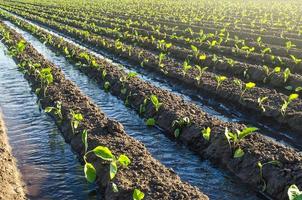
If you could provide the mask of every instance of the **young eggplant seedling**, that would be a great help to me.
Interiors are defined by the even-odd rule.
[[[267,161],[269,162],[261,163],[260,160],[257,164],[257,165],[259,169],[259,173],[260,179],[262,183],[262,192],[264,192],[266,190],[267,186],[266,182],[263,176],[263,167],[267,165],[271,165],[280,166],[281,164],[280,162],[276,160],[271,160],[273,161]]]
[[[220,86],[221,86],[222,82],[226,80],[228,78],[224,76],[215,76],[215,81],[216,79],[217,85],[216,89],[217,91]]]
[[[160,103],[156,95],[152,95],[151,94],[150,99],[154,107],[156,112],[158,112],[160,107],[162,106],[162,103]]]
[[[84,118],[83,118],[82,114],[78,113],[76,113],[72,110],[70,110],[71,120],[72,121],[70,121],[73,134],[75,134],[75,131],[78,127],[81,121],[83,121]]]
[[[293,184],[293,185],[290,186],[288,190],[288,194],[289,200],[302,200],[302,190],[301,192],[297,186]]]
[[[287,109],[290,103],[299,97],[299,95],[295,93],[294,93],[290,95],[287,100],[283,100],[284,102],[282,106],[281,107],[280,111],[283,116],[285,116],[286,112]]]

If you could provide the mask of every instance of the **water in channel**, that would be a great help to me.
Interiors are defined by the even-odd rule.
[[[87,199],[91,200],[100,199],[101,195],[95,193],[95,185],[89,185],[86,181],[83,175],[83,169],[70,147],[61,136],[53,120],[43,112],[39,112],[36,95],[32,92],[28,83],[24,78],[22,73],[18,71],[18,67],[12,59],[4,53],[7,51],[4,45],[0,42],[0,106],[7,129],[10,144],[13,150],[13,154],[17,159],[18,165],[29,192],[29,198],[35,200],[54,200]]]
[[[255,192],[249,190],[247,186],[241,183],[231,175],[218,169],[206,160],[202,160],[201,158],[190,151],[184,146],[168,139],[161,130],[154,128],[148,128],[140,117],[132,110],[124,105],[124,102],[113,96],[109,93],[105,93],[98,84],[82,73],[67,61],[63,56],[57,55],[32,35],[24,31],[9,23],[7,23],[19,33],[41,53],[46,58],[58,66],[61,67],[66,77],[76,83],[80,89],[96,103],[108,116],[117,120],[123,124],[127,133],[131,136],[143,142],[152,155],[166,166],[173,169],[182,179],[199,188],[212,199],[239,200],[243,199],[250,200],[255,200],[260,199]]]

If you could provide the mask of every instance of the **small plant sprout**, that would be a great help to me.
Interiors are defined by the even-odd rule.
[[[207,57],[206,54],[203,54],[199,56],[199,60],[203,61],[206,60]]]
[[[235,149],[235,151],[233,155],[234,158],[238,158],[243,156],[244,155],[244,151],[239,147],[238,147],[241,140],[243,140],[245,137],[258,130],[258,128],[252,127],[248,127],[240,131],[237,129],[236,128],[236,133],[233,133],[229,131],[227,127],[225,129],[225,135],[231,149]]]
[[[209,67],[202,67],[198,65],[195,65],[195,67],[198,71],[198,75],[195,77],[195,79],[199,85],[201,83],[201,79],[203,75],[208,68]]]
[[[187,73],[192,67],[193,66],[189,65],[188,61],[184,61],[182,70],[184,77]]]
[[[287,100],[283,100],[284,102],[282,106],[281,107],[280,111],[283,116],[285,116],[286,111],[290,103],[299,97],[299,95],[295,93],[294,93],[290,95]]]
[[[149,126],[153,126],[157,123],[156,122],[154,118],[148,118],[146,122],[146,125]]]
[[[215,81],[216,79],[217,85],[216,89],[217,91],[220,86],[221,86],[222,82],[226,80],[228,78],[225,76],[215,76]]]
[[[294,56],[295,55],[290,55],[291,58],[296,65],[300,64],[302,61],[302,59],[299,59]]]
[[[247,92],[245,91],[248,91],[252,89],[256,86],[256,84],[252,82],[249,82],[245,84],[245,86],[240,95],[240,99],[242,99],[243,95]]]
[[[147,102],[147,98],[146,100],[145,98],[142,104],[140,104],[139,114],[142,115],[144,112],[145,114]]]
[[[189,118],[187,117],[183,117],[177,120],[174,120],[172,123],[172,128],[175,128],[174,133],[175,138],[178,138],[180,136],[181,132],[183,129],[185,127],[191,124],[191,122]]]
[[[48,68],[44,68],[42,69],[38,72],[41,80],[41,88],[44,88],[44,98],[46,95],[47,89],[49,85],[53,83],[53,76],[51,72],[51,68],[49,66]]]
[[[145,195],[143,192],[138,189],[135,189],[132,196],[133,198],[133,200],[143,200]]]
[[[267,165],[271,165],[280,166],[281,164],[280,162],[276,160],[273,160],[268,162],[262,163],[259,161],[257,164],[258,169],[259,167],[259,176],[262,183],[262,191],[263,193],[266,189],[267,185],[265,180],[263,176],[263,167]]]
[[[276,67],[272,70],[270,70],[268,66],[264,65],[263,68],[266,75],[266,76],[263,81],[265,84],[268,78],[270,78],[271,75],[275,73],[275,74],[279,74],[281,71],[281,67],[278,66]]]
[[[291,49],[297,46],[290,41],[287,41],[285,44],[285,45],[287,52]]]
[[[113,180],[116,175],[118,170],[118,166],[127,167],[128,167],[131,162],[129,158],[126,155],[122,154],[116,160],[116,157],[111,153],[110,149],[104,146],[98,146],[93,149],[94,150],[87,151],[88,149],[88,145],[87,138],[88,140],[87,134],[88,136],[87,130],[82,131],[82,141],[84,145],[85,153],[83,157],[85,164],[84,168],[84,172],[86,180],[90,183],[93,183],[96,179],[96,170],[92,163],[89,163],[87,159],[88,154],[93,153],[97,157],[102,159],[102,160],[110,163],[110,171],[109,169],[110,180]],[[118,187],[115,187],[115,192],[117,188]]]
[[[126,75],[128,76],[124,76],[120,78],[120,82],[122,83],[121,93],[124,94],[126,94],[127,91],[125,87],[125,83],[131,79],[132,78],[138,75],[137,74],[136,72],[130,72]]]
[[[111,87],[110,82],[106,81],[104,84],[104,90],[105,92],[109,92],[110,88]]]
[[[288,189],[288,193],[287,191],[289,199],[290,200],[301,200],[302,198],[302,190],[301,192],[297,186],[293,184],[294,185],[291,185]]]
[[[197,58],[198,58],[199,52],[198,48],[196,46],[192,45],[191,44],[191,48],[193,52],[194,57]]]
[[[57,102],[55,107],[46,107],[45,110],[46,113],[54,112],[55,116],[56,115],[62,120],[63,118],[61,110],[62,104],[59,100],[58,102]]]
[[[257,99],[258,105],[264,113],[266,110],[264,104],[264,103],[268,101],[268,97],[264,96],[265,97],[260,97]]]
[[[208,128],[205,128],[201,131],[203,138],[207,141],[211,140],[210,139],[211,132],[211,128],[210,127],[206,127]]]
[[[291,74],[291,72],[289,68],[286,68],[283,73],[284,83],[286,83],[288,81],[289,77]]]
[[[159,55],[158,59],[159,59],[158,63],[160,67],[161,68],[165,67],[164,66],[163,62],[166,57],[166,54],[161,52]]]
[[[13,57],[18,55],[22,53],[23,53],[23,52],[25,49],[27,45],[26,41],[24,40],[20,40],[15,46],[10,48],[9,53],[9,55],[13,56]]]
[[[81,121],[83,121],[84,118],[83,118],[82,114],[78,113],[76,113],[72,110],[70,110],[71,120],[71,126],[73,134],[75,134],[75,131],[78,127]]]
[[[162,103],[160,103],[156,95],[152,95],[151,94],[150,99],[154,107],[156,112],[158,112],[159,109],[162,105]]]

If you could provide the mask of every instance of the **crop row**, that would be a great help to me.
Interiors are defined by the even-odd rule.
[[[106,40],[92,34],[87,35],[87,32],[78,30],[68,26],[59,24],[55,22],[37,20],[41,18],[34,18],[35,21],[47,26],[74,38],[78,39],[91,46],[94,46],[98,48],[104,48],[118,55],[134,62],[143,64],[144,67],[150,68],[163,74],[169,78],[178,80],[181,82],[226,100],[230,100],[244,107],[253,110],[260,111],[261,115],[272,117],[282,123],[287,124],[294,129],[301,130],[301,114],[297,111],[301,109],[301,100],[297,98],[299,96],[294,93],[288,96],[268,88],[257,87],[252,83],[246,83],[237,79],[229,78],[221,75],[217,75],[194,68],[184,74],[184,69],[180,68],[178,64],[172,60],[165,61],[161,61],[159,56],[152,55],[150,52],[143,50],[138,51],[137,48],[131,48],[126,45],[118,46],[114,41]],[[282,82],[284,80],[282,77],[278,79]],[[33,19],[31,17],[25,16],[29,19]]]
[[[179,55],[172,54],[179,58],[186,59],[189,51],[189,56],[195,55],[192,47],[203,50],[199,53],[210,55],[207,57],[214,57],[228,65],[233,65],[244,62],[249,66],[251,64],[263,64],[268,65],[271,69],[280,66],[285,69],[288,67],[293,73],[296,72],[301,73],[302,69],[301,59],[299,59],[300,51],[290,52],[290,58],[286,58],[271,54],[271,52],[280,51],[280,48],[268,48],[262,43],[261,38],[258,42],[257,45],[263,49],[258,53],[251,51],[251,47],[244,45],[240,48],[234,48],[222,46],[220,42],[216,42],[221,39],[215,39],[216,43],[214,43],[205,37],[203,42],[199,41],[189,41],[181,36],[176,36],[175,34],[166,32],[162,33],[157,30],[156,31],[152,31],[139,28],[138,29],[130,28],[129,25],[117,24],[104,20],[100,21],[92,18],[87,19],[84,23],[81,18],[69,13],[67,20],[65,16],[61,11],[57,14],[51,14],[51,11],[42,10],[35,10],[28,8],[19,7],[15,8],[5,8],[11,11],[16,10],[28,13],[36,16],[40,16],[46,19],[51,19],[57,22],[70,25],[100,35],[111,37],[116,40],[125,41],[125,40],[133,45],[144,45],[158,50],[170,52],[175,52],[175,48]],[[220,32],[220,38],[224,39],[225,32]],[[282,52],[278,52],[282,55],[287,55],[287,49]],[[167,48],[159,48],[166,45],[170,46]],[[244,43],[244,40],[238,40],[239,43]],[[263,67],[263,71],[267,71],[267,67]]]
[[[192,104],[184,102],[181,98],[166,91],[153,86],[141,80],[133,73],[126,73],[121,69],[105,60],[94,56],[88,52],[76,46],[65,41],[61,38],[51,34],[28,23],[13,17],[12,16],[11,20],[19,26],[33,34],[52,48],[58,51],[74,64],[82,71],[99,82],[103,89],[110,92],[124,100],[126,104],[130,106],[143,116],[147,118],[147,124],[152,125],[155,123],[174,137],[176,137],[201,155],[221,164],[241,178],[243,181],[247,182],[255,187],[261,187],[265,185],[265,190],[268,194],[281,199],[285,198],[287,186],[293,182],[299,185],[296,173],[300,173],[301,167],[300,156],[292,150],[277,144],[269,140],[257,133],[242,138],[238,140],[228,138],[235,129],[243,131],[244,130],[254,131],[256,129],[246,128],[242,125],[234,123],[224,123],[208,115]],[[291,167],[293,174],[290,175],[286,173],[276,181],[276,174],[280,175],[280,171],[284,170]],[[260,169],[262,175],[259,174],[259,165],[273,162],[279,165],[269,164],[265,165],[265,167]],[[294,178],[293,180],[287,180],[288,176]],[[279,183],[276,188],[275,181]],[[289,151],[291,156],[282,156],[289,155]],[[228,137],[223,134],[224,132]]]
[[[135,140],[126,134],[121,124],[106,117],[104,113],[94,104],[70,81],[65,78],[61,70],[48,61],[42,56],[16,32],[1,23],[1,33],[2,40],[9,49],[9,53],[19,65],[21,70],[38,96],[40,105],[53,116],[65,139],[80,156],[85,164],[85,174],[88,181],[93,182],[97,175],[97,180],[100,187],[104,192],[106,198],[111,199],[118,199],[123,198],[130,199],[141,200],[144,195],[140,190],[144,191],[147,198],[156,199],[209,199],[195,188],[181,181],[179,177],[173,172],[166,168],[151,156],[142,143]]]
[[[41,10],[33,7],[26,8],[19,6],[12,6],[11,9],[16,9],[29,12],[36,15],[41,15],[41,13],[46,13],[53,18],[61,17],[66,21],[70,21],[70,17],[74,18],[78,21],[82,21],[83,17],[85,17],[85,24],[90,25],[94,28],[96,26],[103,26],[111,28],[115,30],[125,29],[124,32],[135,32],[141,34],[143,38],[151,34],[156,37],[160,36],[164,40],[174,43],[180,43],[187,46],[194,45],[216,54],[225,54],[232,57],[232,59],[237,59],[237,57],[249,61],[249,62],[270,65],[276,65],[287,66],[289,67],[301,64],[300,57],[300,50],[294,48],[295,45],[289,40],[280,46],[271,46],[264,43],[262,37],[258,37],[254,42],[249,42],[245,39],[241,39],[237,37],[231,38],[227,30],[228,29],[221,29],[205,33],[204,31],[196,33],[189,28],[183,28],[180,32],[178,29],[174,28],[167,30],[166,26],[147,24],[149,23],[139,23],[131,19],[123,20],[110,17],[102,16],[98,18],[93,14],[87,14],[84,16],[78,16],[78,12],[68,12],[64,13],[62,10],[56,11],[58,9],[52,10],[45,10],[42,6]],[[69,16],[69,19],[68,19],[64,16]],[[114,23],[114,20],[119,22]]]

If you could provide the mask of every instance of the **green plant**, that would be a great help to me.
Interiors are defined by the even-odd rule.
[[[283,73],[284,83],[286,83],[288,79],[291,74],[291,72],[289,68],[286,68]]]
[[[109,92],[110,88],[111,87],[110,82],[107,81],[105,82],[103,88],[104,86],[104,91],[107,92]]]
[[[62,107],[62,103],[59,101],[57,102],[55,107],[46,107],[45,110],[46,113],[49,113],[53,111],[55,115],[56,115],[62,120],[63,118],[61,109]]]
[[[256,86],[256,84],[252,82],[249,82],[245,84],[245,86],[240,95],[240,98],[241,100],[246,91],[248,91],[252,89]]]
[[[300,191],[298,187],[295,185],[291,185],[289,188],[287,193],[288,193],[289,200],[302,200],[302,191]]]
[[[266,190],[267,186],[266,182],[263,176],[263,167],[267,165],[276,165],[280,166],[281,164],[280,162],[276,160],[273,160],[268,162],[262,163],[259,161],[257,164],[257,165],[259,169],[259,176],[262,183],[262,192],[264,192]]]
[[[290,103],[299,97],[299,95],[295,93],[294,93],[290,95],[287,100],[283,100],[284,103],[282,105],[280,111],[283,116],[285,116],[286,111]]]
[[[252,127],[248,127],[240,131],[237,128],[235,133],[230,132],[226,126],[225,131],[225,135],[231,149],[235,149],[235,151],[233,155],[234,158],[238,158],[243,156],[244,155],[244,151],[239,147],[238,147],[241,140],[242,140],[249,135],[254,132],[258,130],[258,128]]]
[[[82,114],[78,113],[76,113],[72,110],[70,110],[71,119],[70,124],[71,122],[72,133],[75,134],[75,131],[78,127],[81,121],[83,121],[84,118],[83,118]]]
[[[139,113],[141,116],[144,112],[145,114],[147,102],[147,98],[146,100],[145,98],[142,104],[140,104]]]
[[[166,54],[161,52],[159,55],[159,62],[158,62],[160,67],[163,68],[164,66],[163,62],[166,57]]]
[[[25,49],[27,45],[26,41],[25,40],[21,40],[14,46],[10,47],[9,51],[9,55],[13,56],[13,57],[18,55],[22,53],[23,53],[23,52]]]
[[[162,103],[160,103],[156,95],[152,95],[151,94],[150,99],[154,107],[156,112],[158,112],[159,109],[162,105]]]
[[[157,123],[156,122],[154,118],[148,118],[146,122],[146,125],[149,126],[153,126]]]
[[[258,105],[261,109],[264,113],[266,110],[264,106],[264,104],[267,100],[268,102],[268,97],[264,96],[266,97],[260,97],[257,99]]]
[[[47,90],[49,86],[49,85],[53,83],[53,76],[51,72],[51,68],[49,66],[48,68],[44,68],[39,71],[38,70],[39,77],[40,75],[41,84],[41,88],[44,88],[44,98],[46,95]]]
[[[222,82],[226,80],[228,78],[224,76],[215,76],[215,81],[216,79],[217,85],[216,89],[217,91],[220,86],[221,86]]]
[[[294,56],[295,55],[290,55],[291,58],[297,66],[299,64],[302,62],[302,59],[299,59]]]
[[[204,128],[201,133],[202,133],[203,138],[207,141],[211,140],[210,139],[211,132],[211,128],[209,127],[205,128]]]
[[[189,118],[190,117],[183,117],[177,120],[174,120],[172,123],[172,128],[175,128],[174,133],[174,135],[177,139],[181,133],[182,129],[187,126],[191,124],[191,122]]]
[[[287,52],[291,49],[297,46],[290,41],[287,41],[285,44],[285,45]]]
[[[198,73],[198,74],[195,78],[195,79],[198,83],[199,85],[201,81],[201,79],[202,77],[205,72],[208,68],[209,67],[202,67],[198,65],[195,65],[196,69],[197,67]]]
[[[280,73],[281,71],[281,67],[277,67],[279,66],[275,67],[273,70],[269,70],[271,69],[267,66],[265,64],[263,67],[264,73],[265,71],[266,76],[263,81],[265,84],[268,78],[270,78],[271,75],[275,73],[276,74]]]
[[[110,180],[114,180],[113,179],[116,175],[118,170],[118,166],[127,167],[128,167],[131,162],[129,158],[126,155],[122,154],[116,160],[116,157],[111,153],[110,149],[104,146],[98,146],[93,149],[87,152],[88,148],[88,140],[87,142],[88,136],[87,138],[88,133],[85,129],[82,134],[82,141],[84,145],[85,153],[83,157],[85,163],[84,168],[84,172],[86,180],[91,183],[95,181],[96,177],[96,170],[93,164],[88,162],[87,159],[88,154],[93,153],[96,157],[100,158],[104,161],[109,162],[109,172]],[[117,189],[118,188],[114,189],[117,190]]]
[[[145,194],[141,191],[137,189],[135,189],[132,196],[133,198],[133,200],[140,200],[144,199]]]
[[[196,46],[192,45],[191,44],[191,48],[193,52],[194,57],[197,58],[198,58],[199,52],[198,48]]]
[[[134,77],[138,76],[137,75],[137,73],[135,72],[130,72],[126,75],[128,76],[122,76],[120,79],[120,81],[122,84],[121,92],[122,94],[126,94],[127,90],[125,86],[125,83]]]
[[[188,71],[189,70],[193,67],[187,63],[189,62],[187,61],[188,60],[184,61],[182,70],[184,77]]]

